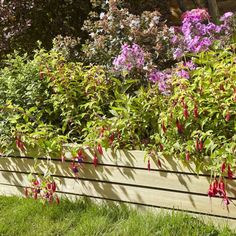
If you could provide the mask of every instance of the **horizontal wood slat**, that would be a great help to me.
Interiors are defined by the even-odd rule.
[[[156,188],[194,193],[202,194],[206,195],[208,190],[211,179],[210,177],[193,175],[188,174],[162,171],[149,171],[145,169],[134,169],[122,167],[112,166],[103,166],[99,165],[95,168],[92,164],[83,164],[79,171],[78,176],[80,179],[84,179],[113,182],[130,185],[134,185],[153,188]],[[38,172],[43,173],[45,167],[48,161],[39,160],[36,162],[30,159],[8,158],[2,158],[0,161],[0,170],[16,171],[21,172],[27,172],[34,171],[33,167],[36,163],[39,165]],[[70,167],[70,163],[66,162],[62,163],[57,161],[52,161],[55,171],[54,175],[56,176],[75,177]],[[236,198],[236,182],[231,180],[227,182],[227,192],[229,197]]]
[[[119,150],[115,152],[111,149],[103,150],[104,155],[98,155],[98,160],[100,164],[106,165],[125,166],[123,167],[140,168],[147,169],[147,156],[145,159],[145,152],[137,150],[131,151],[123,150]],[[179,160],[179,159],[169,157],[163,158],[165,157],[159,157],[162,166],[160,167],[157,162],[157,158],[150,158],[151,169],[156,170],[166,170],[176,172],[192,173],[190,174],[196,173],[196,165],[191,161],[188,162]],[[85,162],[93,163],[94,152],[88,149],[84,149],[85,157]],[[30,157],[45,158],[43,154],[39,154],[35,151],[30,151],[25,155]],[[70,151],[67,151],[66,154],[67,160],[72,160],[72,155]],[[209,175],[210,173],[200,169],[199,174]],[[66,147],[66,150],[69,150],[69,148],[73,148],[73,145],[69,145],[72,147]],[[60,160],[60,157],[55,157],[51,158]],[[196,157],[192,157],[193,160]]]

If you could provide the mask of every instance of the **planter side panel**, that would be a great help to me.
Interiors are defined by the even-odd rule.
[[[221,198],[215,198],[209,199],[206,193],[209,185],[210,179],[207,174],[197,175],[192,172],[181,172],[179,168],[183,169],[187,167],[179,164],[178,171],[171,169],[152,168],[149,172],[143,163],[143,167],[137,166],[131,167],[130,160],[128,164],[124,165],[126,155],[121,155],[119,159],[106,153],[100,160],[108,160],[111,162],[107,164],[103,162],[95,168],[88,159],[83,164],[80,169],[78,177],[74,177],[70,168],[70,160],[63,163],[58,160],[53,160],[56,170],[54,175],[60,179],[61,183],[58,190],[59,193],[74,196],[86,196],[99,199],[109,200],[159,208],[182,210],[193,213],[202,214],[207,214],[213,217],[218,217],[236,219],[236,207],[232,204],[229,205],[229,211],[223,206]],[[23,157],[19,158],[0,158],[0,194],[6,194],[7,190],[11,194],[19,194],[23,192],[23,187],[28,186],[27,174],[31,172],[35,163],[34,159]],[[235,190],[234,181],[230,181],[233,183],[228,190],[232,199],[235,200]],[[136,163],[144,162],[144,153],[139,152],[139,157],[140,161],[133,161]],[[38,159],[37,162],[46,163],[46,159]],[[36,171],[43,172],[43,166]],[[136,160],[133,155],[132,160]],[[120,160],[118,164],[116,160]],[[119,164],[123,161],[122,165]]]

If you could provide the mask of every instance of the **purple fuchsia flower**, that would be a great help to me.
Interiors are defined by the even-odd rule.
[[[142,68],[144,65],[144,52],[142,48],[138,45],[136,44],[132,44],[132,46],[131,46],[126,43],[127,44],[122,45],[121,54],[116,57],[113,62],[113,64],[116,70],[121,71],[130,71],[134,68]]]

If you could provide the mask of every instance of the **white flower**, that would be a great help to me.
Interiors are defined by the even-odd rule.
[[[103,19],[105,17],[105,13],[103,12],[101,12],[100,15],[100,19]]]

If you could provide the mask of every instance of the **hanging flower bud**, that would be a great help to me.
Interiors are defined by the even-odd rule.
[[[39,78],[42,80],[44,76],[44,74],[41,70],[39,73]]]
[[[150,164],[150,160],[148,160],[148,170],[149,172],[151,168]]]
[[[79,149],[77,153],[77,157],[79,158],[83,158],[83,153],[82,149]]]
[[[219,183],[218,182],[216,178],[215,181],[213,183],[213,192],[215,196],[218,192]]]
[[[230,112],[227,112],[225,118],[226,122],[228,122],[229,121],[231,117]]]
[[[159,147],[161,152],[162,152],[164,148],[162,144],[160,142]]]
[[[115,136],[114,137],[114,133],[112,133],[109,137],[109,145],[111,146],[113,144]]]
[[[100,155],[103,155],[103,150],[101,144],[98,144],[97,148],[97,152],[98,151]]]
[[[56,184],[54,180],[51,185],[52,187],[52,191],[55,192],[56,190]]]
[[[163,120],[162,122],[162,129],[165,134],[167,130],[167,128],[165,126],[165,124]]]
[[[185,103],[184,105],[183,114],[186,120],[187,118],[188,120],[189,115],[188,111],[188,107]]]
[[[158,159],[157,162],[158,165],[161,169],[162,165],[160,159]]]
[[[197,119],[199,115],[198,112],[198,108],[196,104],[195,103],[194,110],[194,118]]]
[[[199,151],[199,141],[200,140],[196,139],[196,144],[195,145],[196,151]]]
[[[95,168],[98,164],[98,159],[95,153],[93,160],[93,164]]]
[[[52,184],[51,183],[47,183],[47,189],[50,190],[52,189]]]
[[[188,152],[187,151],[185,157],[186,161],[189,161],[190,159],[190,153]]]
[[[232,179],[233,177],[233,173],[230,167],[230,165],[228,165],[228,173],[227,174],[229,179]]]
[[[226,163],[224,161],[221,166],[221,172],[223,173],[225,171],[226,167]]]
[[[201,139],[199,142],[199,148],[198,146],[199,151],[202,151],[203,149],[203,141]]]
[[[180,123],[178,119],[176,121],[176,126],[179,134],[182,134],[183,132],[183,127]]]
[[[223,195],[224,197],[226,195],[225,190],[225,185],[222,179],[221,179],[219,183],[218,191],[221,196]]]
[[[212,184],[210,184],[208,192],[208,196],[211,197],[215,196],[214,195],[213,187]]]

